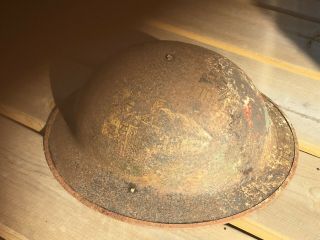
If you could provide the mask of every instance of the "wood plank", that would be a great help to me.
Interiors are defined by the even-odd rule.
[[[127,223],[108,217],[85,206],[66,192],[54,178],[48,167],[44,156],[41,136],[7,119],[0,117],[0,130],[1,134],[0,145],[0,235],[8,236],[12,239],[42,239],[122,239],[235,239],[253,239],[247,235],[224,225],[207,226],[194,228],[184,229],[163,228],[137,225]]]
[[[258,89],[272,99],[286,114],[296,130],[299,141],[301,140],[300,149],[320,157],[320,91],[320,82],[288,72],[270,65],[259,62],[239,55],[224,49],[218,48],[209,41],[201,41],[202,38],[194,38],[188,34],[183,34],[190,32],[171,24],[150,24],[145,26],[143,30],[157,38],[165,40],[174,40],[187,42],[205,47],[213,50],[229,58],[242,68],[254,82]],[[202,34],[210,40],[212,38]]]
[[[289,15],[304,19],[306,20],[320,23],[320,14],[319,16],[320,2],[317,0],[283,0],[279,1],[267,0],[257,0],[256,3],[258,6],[275,11],[281,12]]]
[[[28,240],[28,239],[24,237],[24,236],[10,228],[6,226],[1,223],[0,224],[0,237],[1,235],[0,240],[3,240],[1,239],[5,238],[5,240]]]
[[[314,81],[305,75],[310,75],[316,79],[320,72],[313,74],[307,71],[307,74],[299,68],[293,68],[297,71],[292,72],[292,66],[283,61],[274,61],[267,56],[263,55],[258,55],[250,49],[254,48],[248,40],[247,36],[237,35],[236,42],[240,37],[246,46],[243,53],[243,47],[239,49],[238,45],[227,45],[227,47],[216,44],[218,40],[230,36],[225,34],[232,33],[234,29],[227,28],[237,20],[236,15],[238,10],[240,15],[246,13],[257,12],[254,16],[260,16],[257,9],[250,6],[249,11],[245,9],[242,2],[235,1],[235,6],[241,6],[236,12],[234,7],[230,9],[231,15],[226,13],[225,6],[229,7],[230,3],[226,5],[219,5],[219,11],[215,10],[211,5],[207,8],[211,11],[204,11],[201,15],[197,15],[199,11],[191,12],[186,12],[188,19],[176,13],[175,18],[181,17],[178,22],[187,19],[192,22],[189,27],[196,33],[190,35],[190,31],[185,30],[179,26],[174,29],[162,25],[161,27],[174,34],[185,35],[181,37],[173,37],[166,33],[152,33],[157,37],[161,39],[176,39],[202,45],[217,51],[228,57],[242,67],[255,82],[259,89],[272,99],[284,109],[297,130],[298,136],[302,143],[301,149],[309,152],[320,157],[320,135],[317,130],[320,119],[319,89],[319,81]],[[26,71],[17,70],[18,73],[24,73],[17,76],[18,84],[10,84],[10,88],[0,87],[0,113],[39,131],[44,125],[53,105],[49,76],[50,72],[48,64],[41,63],[25,70]],[[102,46],[102,41],[100,38],[98,46],[88,48],[95,51],[87,51],[78,58],[83,60],[84,56],[88,56],[88,52],[92,53],[88,57],[90,63],[97,64],[106,56],[101,53],[111,49]],[[274,35],[281,35],[281,32],[272,29],[273,33],[270,37],[269,31],[264,31],[268,34],[259,37],[267,39],[258,43],[265,48],[270,45],[274,46]],[[214,26],[215,32],[212,31],[211,23],[217,18],[210,19],[216,14],[220,20]],[[252,21],[247,20],[242,22],[244,26],[248,25],[250,26],[243,29],[248,29],[252,25]],[[302,52],[298,52],[294,59],[303,59],[305,56]],[[272,26],[272,19],[264,19],[266,26]],[[9,76],[12,83],[16,81],[13,76]],[[225,21],[230,25],[219,25]],[[253,30],[258,30],[255,25]],[[202,4],[208,4],[204,0]],[[243,15],[239,20],[243,20]],[[246,34],[244,30],[241,34]],[[288,43],[287,39],[284,43]],[[192,3],[195,1],[188,1]],[[280,65],[282,68],[278,69]]]
[[[0,114],[13,120],[25,126],[38,132],[40,132],[43,128],[45,123],[46,122],[33,116],[28,113],[24,113],[24,112],[20,110],[19,106],[15,105],[16,106],[12,107],[9,105],[5,105],[1,103],[0,104]]]
[[[97,68],[116,52],[129,46],[144,41],[150,41],[154,40],[151,36],[135,30],[124,33],[120,33],[110,36],[110,32],[104,32],[99,29],[99,34],[89,38],[73,44],[69,42],[65,43],[59,41],[44,53],[39,48],[33,41],[38,41],[39,39],[29,39],[32,44],[28,43],[25,47],[13,44],[6,46],[6,54],[2,59],[3,66],[0,71],[0,114],[4,115],[14,120],[39,131],[43,128],[56,100],[60,100],[83,84],[87,79],[90,74],[92,67]],[[59,76],[60,72],[56,73],[57,64],[59,68],[67,66],[71,71],[63,76]],[[61,53],[57,54],[46,52],[53,52],[57,47]],[[51,43],[50,42],[41,42],[41,46]],[[75,35],[72,38],[74,42],[77,40]]]
[[[320,2],[315,0],[300,1],[292,0],[277,1],[263,0],[257,0],[252,3],[264,10],[268,12],[273,12],[275,16],[275,22],[277,26],[281,31],[290,33],[287,35],[291,40],[295,40],[290,36],[294,35],[305,40],[303,48],[315,62],[319,64],[319,58],[316,53],[315,56],[313,53],[319,50],[320,39],[320,35],[319,28],[309,32],[302,32],[294,30],[287,30],[288,24],[285,18],[295,18],[298,20],[302,20],[320,24],[320,17],[319,12],[320,6]]]
[[[42,63],[38,63],[24,68],[18,68],[12,71],[5,73],[1,70],[0,100],[0,113],[13,119],[39,132],[44,126],[48,116],[54,104],[53,98],[51,92],[49,73],[49,68],[48,64]]]
[[[177,24],[184,29],[192,31],[196,30],[201,33],[205,33],[210,36],[215,36],[216,39],[225,44],[229,44],[248,51],[271,58],[276,59],[290,63],[298,67],[302,67],[310,71],[314,71],[314,78],[319,79],[319,64],[320,51],[319,44],[315,44],[314,49],[309,49],[306,39],[300,36],[311,36],[319,31],[319,24],[297,18],[265,9],[252,5],[252,1],[244,0],[238,0],[212,1],[208,0],[198,1],[191,0],[189,1],[179,1],[174,5],[163,10],[155,19]],[[308,54],[302,55],[301,50]],[[308,77],[312,77],[311,73]]]
[[[320,155],[320,132],[319,134],[320,104],[319,102],[320,94],[317,90],[320,86],[320,82],[305,78],[299,76],[276,68],[272,66],[248,59],[223,49],[219,49],[211,45],[201,42],[179,35],[167,28],[162,28],[165,30],[159,30],[159,25],[145,30],[154,36],[160,39],[170,39],[189,42],[195,44],[201,45],[221,53],[235,62],[251,77],[259,89],[282,107],[293,124],[297,132],[301,149],[319,157]],[[38,131],[42,129],[51,110],[53,105],[49,75],[49,69],[39,67],[38,71],[31,71],[31,75],[25,74],[25,80],[18,84],[12,85],[0,98],[0,113]],[[63,80],[69,86],[68,82],[75,82],[80,79],[77,73],[73,79],[69,76]],[[78,64],[78,72],[82,72],[87,69],[87,66],[82,67]]]
[[[151,238],[190,239],[230,239],[247,239],[230,228],[224,230],[222,226],[210,226],[191,229],[163,229],[133,225],[109,218],[84,206],[68,194],[52,176],[45,161],[42,148],[42,138],[33,132],[5,119],[0,117],[0,125],[2,136],[11,136],[0,140],[0,188],[2,192],[0,196],[0,222],[5,226],[13,229],[29,239],[59,239],[63,238],[70,239],[87,239],[94,236],[98,239],[108,236],[108,239],[118,238],[120,233],[123,238],[147,239]],[[320,159],[302,153],[296,174],[286,190],[268,206],[231,223],[237,226],[242,227],[252,225],[261,230],[261,226],[272,229],[276,236],[284,236],[294,239],[316,239],[320,222],[320,192],[319,183],[320,177],[319,173]],[[260,237],[267,236],[260,233]]]
[[[280,69],[275,66],[271,67],[266,64],[262,64],[255,60],[254,61],[240,55],[230,53],[230,51],[222,51],[213,47],[212,49],[220,52],[234,61],[244,69],[248,73],[250,77],[254,79],[259,88],[279,104],[285,108],[291,110],[287,112],[296,129],[298,132],[299,139],[303,139],[304,144],[303,145],[305,149],[310,149],[307,151],[314,151],[316,147],[319,147],[318,140],[320,136],[317,131],[319,127],[317,123],[319,118],[315,114],[319,113],[318,109],[319,105],[315,104],[319,98],[315,91],[319,89],[318,85],[314,85],[314,81],[302,74],[298,75]],[[261,225],[261,219],[258,221],[247,218],[241,220],[241,222],[234,222],[237,226],[242,227],[248,230],[252,229],[257,232],[259,236],[267,238],[272,237],[283,237],[289,227],[295,228],[296,221],[293,225],[290,221],[284,221],[284,231],[277,231],[274,233],[268,224],[270,224],[272,218],[269,215],[269,222],[265,223],[267,225]],[[176,36],[174,38],[184,41],[188,41],[211,48],[208,44],[199,43],[199,41],[190,40],[180,36]],[[14,94],[19,94],[24,93],[21,99],[28,99],[27,91],[19,91]],[[289,96],[288,97],[287,93],[292,91],[295,93]],[[168,39],[172,39],[172,33],[168,34]],[[278,209],[273,212],[281,213],[281,209]],[[279,87],[282,91],[273,91]],[[262,44],[268,45],[267,40]],[[195,26],[196,30],[202,29]],[[250,47],[245,49],[251,51]],[[305,143],[304,139],[309,139]],[[282,83],[285,87],[281,88]],[[312,115],[308,114],[312,111]],[[302,231],[300,227],[298,231]],[[308,101],[301,101],[305,99]],[[296,213],[295,217],[299,215]],[[162,38],[166,39],[163,35]],[[276,218],[278,215],[274,215]],[[269,235],[263,235],[267,233]],[[201,18],[199,18],[200,23]],[[301,116],[306,116],[306,118]]]

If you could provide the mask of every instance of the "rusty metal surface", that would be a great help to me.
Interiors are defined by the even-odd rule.
[[[98,75],[85,88],[78,96],[77,105],[73,106],[74,120],[67,123],[57,109],[50,117],[45,138],[45,149],[49,164],[63,182],[79,197],[108,212],[144,221],[168,224],[189,224],[223,220],[243,213],[265,201],[285,182],[297,158],[296,139],[292,128],[277,107],[257,90],[245,73],[232,62],[218,54],[200,47],[178,42],[160,41],[135,46],[114,57]]]

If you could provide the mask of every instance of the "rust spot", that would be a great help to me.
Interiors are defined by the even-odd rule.
[[[251,103],[249,103],[245,105],[243,109],[244,115],[249,127],[251,128],[253,127],[252,114],[252,108],[250,104]]]

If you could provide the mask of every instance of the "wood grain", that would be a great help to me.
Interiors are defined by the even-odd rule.
[[[40,42],[39,39],[45,33],[35,31],[35,33],[28,35],[28,41],[20,45],[14,42],[10,44],[5,45],[6,51],[0,59],[2,66],[0,70],[0,114],[4,115],[27,126],[39,131],[43,128],[50,113],[54,105],[55,100],[59,101],[86,82],[90,76],[92,68],[97,69],[102,64],[106,62],[113,54],[134,44],[145,41],[151,41],[155,39],[149,35],[135,30],[131,30],[125,33],[110,35],[110,32],[100,29],[96,31],[90,27],[82,29],[79,37],[76,33],[68,33],[70,38],[60,38],[54,42],[56,35],[52,39],[47,37]],[[86,32],[95,31],[96,34],[88,38],[83,36]],[[71,70],[61,76],[61,70],[68,69]],[[66,34],[62,29],[58,36]],[[15,40],[20,41],[22,36]]]
[[[0,93],[0,113],[33,129],[39,131],[44,127],[46,120],[54,105],[53,96],[52,98],[49,74],[49,68],[48,64],[42,63],[40,64],[33,64],[30,66],[23,68],[18,67],[12,72],[10,71],[6,73],[1,70]]]
[[[45,123],[44,121],[33,116],[28,113],[25,113],[18,108],[15,108],[18,106],[12,107],[9,105],[5,105],[1,103],[0,104],[0,114],[13,120],[21,124],[38,132],[40,132],[43,128]]]
[[[26,240],[28,239],[21,234],[13,230],[13,229],[6,226],[1,223],[0,224],[0,235],[3,237],[0,237],[0,240],[3,240],[4,237],[4,240]]]
[[[95,239],[114,238],[119,238],[120,234],[123,239],[155,239],[159,238],[182,239],[235,239],[249,239],[228,227],[226,231],[222,226],[209,226],[190,229],[163,229],[133,225],[114,220],[86,207],[68,194],[53,177],[49,170],[45,160],[42,148],[42,140],[41,136],[6,119],[0,117],[0,129],[3,136],[0,140],[0,187],[1,191],[0,198],[0,223],[7,228],[0,227],[0,232],[9,232],[5,229],[12,229],[28,239],[74,239],[88,239],[95,237]],[[291,239],[315,239],[319,236],[320,202],[319,173],[320,159],[301,152],[300,162],[296,174],[286,190],[268,206],[231,223],[237,226],[242,227],[252,226],[261,230],[259,237],[272,236],[261,229],[270,229],[275,237],[284,236]]]
[[[189,2],[179,10],[172,10],[165,14],[166,20],[171,22],[166,25],[156,25],[145,31],[160,39],[172,39],[194,43],[214,50],[228,57],[241,67],[254,81],[257,87],[279,105],[284,110],[295,127],[298,137],[302,144],[300,144],[301,149],[315,155],[320,156],[320,104],[318,100],[320,96],[320,81],[315,81],[302,73],[298,74],[295,70],[279,68],[276,61],[268,64],[269,57],[274,58],[281,55],[280,63],[285,63],[295,59],[300,61],[306,59],[315,66],[316,77],[320,74],[318,66],[301,50],[300,50],[276,28],[272,18],[266,17],[271,13],[262,12],[257,7],[248,5],[246,0],[234,2],[234,6],[230,6],[230,2],[217,5],[213,2],[204,1],[194,4],[194,0]],[[8,77],[11,83],[9,89],[1,86],[0,91],[1,113],[38,131],[44,126],[49,113],[53,106],[49,74],[50,69],[48,64],[34,65],[30,68],[17,71],[18,73]],[[290,27],[305,31],[310,31],[315,27],[307,25],[303,28],[305,23],[300,23],[295,27],[296,20],[292,20],[289,15],[286,21]],[[94,47],[95,51],[94,57],[90,55],[91,62],[97,62],[96,57],[99,61],[103,57],[95,53],[103,47]],[[245,56],[239,52],[239,48],[245,51]],[[257,25],[253,23],[252,18],[256,18]],[[214,45],[217,41],[225,45]],[[195,4],[195,11],[189,9]],[[256,32],[257,36],[251,36],[252,32]],[[258,61],[266,57],[267,61]],[[181,36],[181,31],[187,34]],[[204,42],[203,38],[210,40]],[[83,68],[78,68],[81,73]],[[199,38],[193,39],[194,35]],[[289,50],[291,55],[286,54]],[[315,70],[307,68],[312,72]],[[248,15],[253,16],[248,19]],[[242,26],[238,26],[240,21]],[[286,45],[285,49],[281,45]],[[262,47],[265,51],[261,52]],[[190,32],[194,34],[190,36]]]
[[[199,1],[189,0],[191,1],[177,1],[181,4],[175,4],[163,11],[155,19],[175,24],[188,31],[194,31],[200,33],[206,33],[205,36],[215,36],[216,40],[257,54],[287,62],[296,66],[319,72],[319,65],[312,60],[320,58],[320,51],[319,44],[316,43],[312,49],[308,48],[307,40],[300,36],[311,36],[319,31],[319,24],[269,10],[257,7],[253,3],[256,1],[242,0],[236,0],[214,1],[207,0]],[[301,54],[301,51],[309,54]]]
[[[0,235],[6,236],[10,239],[42,239],[133,239],[252,239],[251,237],[229,227],[222,225],[210,226],[188,229],[168,229],[134,225],[113,219],[91,209],[82,204],[63,189],[54,178],[47,165],[44,155],[41,136],[7,119],[0,117],[0,130],[1,134],[0,145]]]
[[[255,2],[259,6],[266,9],[270,9],[277,12],[287,14],[295,17],[304,19],[309,21],[316,22],[320,23],[320,17],[319,12],[320,6],[320,2],[316,0],[306,0],[302,1],[298,0],[284,0],[280,1],[264,0],[259,0]]]

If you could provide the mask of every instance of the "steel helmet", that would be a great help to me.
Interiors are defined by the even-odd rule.
[[[151,224],[191,224],[224,222],[256,208],[265,203],[286,184],[295,167],[298,153],[297,141],[292,127],[277,106],[269,99],[258,91],[246,74],[230,60],[208,49],[185,43],[170,41],[154,41],[133,46],[113,56],[85,87],[80,90],[72,104],[67,104],[73,119],[66,119],[58,108],[53,111],[48,122],[45,135],[45,150],[48,163],[54,174],[69,192],[88,205],[105,213],[125,220],[143,222]]]

